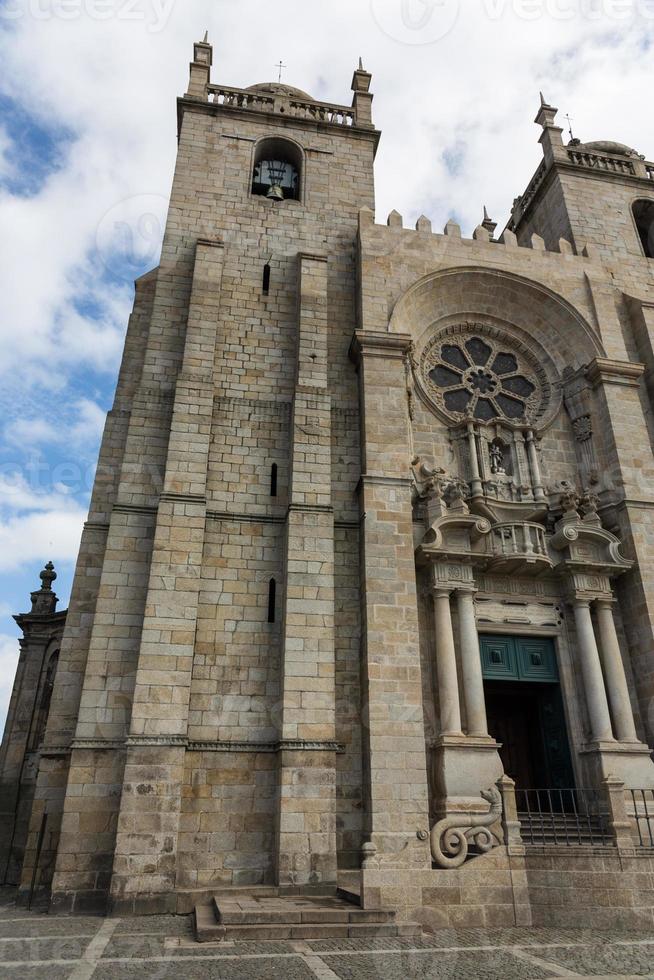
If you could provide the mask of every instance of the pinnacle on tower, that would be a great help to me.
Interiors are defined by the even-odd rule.
[[[208,96],[208,87],[210,80],[210,70],[213,58],[213,48],[208,39],[208,31],[205,32],[203,40],[194,44],[193,59],[190,65],[190,72],[189,85],[185,97],[206,100]]]
[[[563,152],[562,129],[554,124],[558,109],[547,102],[540,91],[540,106],[534,121],[543,128],[543,132],[540,138],[546,163],[550,163]]]
[[[363,68],[362,58],[359,57],[358,67],[354,72],[351,87],[354,93],[352,104],[355,112],[355,122],[356,126],[372,127],[372,103],[373,95],[369,92],[372,75]]]
[[[487,208],[484,204],[483,211],[483,219],[481,223],[481,227],[487,230],[491,238],[493,237],[497,226],[497,222],[494,222],[490,217],[487,210]]]

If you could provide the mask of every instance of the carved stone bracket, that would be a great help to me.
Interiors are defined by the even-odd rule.
[[[460,814],[443,818],[435,824],[431,831],[430,840],[432,857],[437,866],[443,868],[457,868],[464,864],[468,856],[471,841],[481,853],[489,851],[496,842],[489,828],[502,816],[502,797],[497,787],[493,786],[479,795],[491,805],[487,814]]]

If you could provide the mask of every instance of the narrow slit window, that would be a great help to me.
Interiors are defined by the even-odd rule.
[[[269,263],[265,263],[263,271],[263,277],[262,290],[264,295],[268,295],[270,287],[270,277],[271,271]]]
[[[277,474],[278,468],[276,463],[273,463],[271,469],[270,492],[270,497],[277,497]]]
[[[274,578],[271,578],[269,583],[268,598],[268,623],[275,623],[276,601],[276,582]]]

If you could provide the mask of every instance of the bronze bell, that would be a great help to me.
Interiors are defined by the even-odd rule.
[[[282,187],[278,184],[272,184],[266,193],[266,197],[272,200],[277,201],[284,201],[284,193]]]

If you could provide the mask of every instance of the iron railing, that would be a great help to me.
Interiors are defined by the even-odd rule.
[[[522,839],[525,844],[564,846],[586,846],[609,845],[614,843],[608,812],[607,801],[602,791],[594,789],[516,789],[516,801]]]
[[[654,789],[631,789],[627,791],[630,803],[629,814],[633,821],[633,825],[636,831],[635,837],[640,847],[654,847]]]

